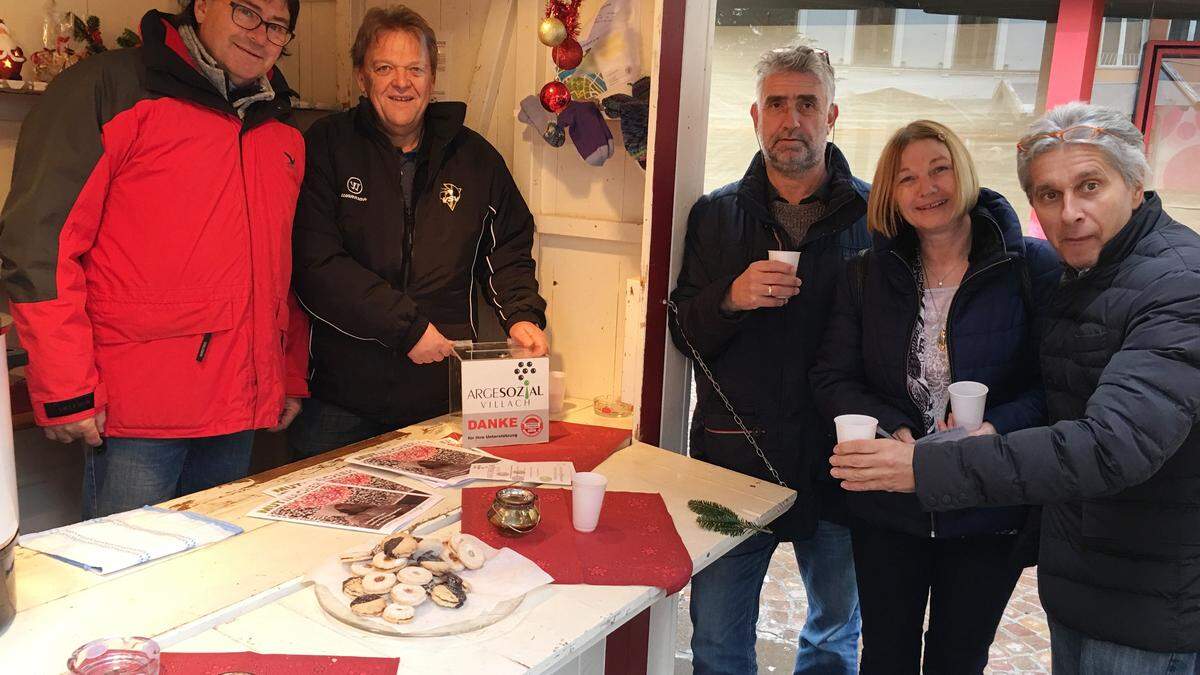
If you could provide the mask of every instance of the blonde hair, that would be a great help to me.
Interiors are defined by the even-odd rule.
[[[879,159],[869,196],[867,210],[867,221],[868,229],[888,237],[896,237],[903,219],[895,203],[895,181],[900,169],[902,152],[913,142],[926,139],[937,140],[948,149],[957,185],[957,192],[953,197],[957,215],[961,216],[975,207],[980,187],[975,165],[962,140],[947,127],[937,122],[926,120],[917,120],[896,131],[884,147]]]

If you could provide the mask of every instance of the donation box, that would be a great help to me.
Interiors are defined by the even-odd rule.
[[[452,413],[462,412],[463,446],[482,447],[545,442],[549,440],[549,357],[528,357],[524,348],[504,342],[475,343],[457,342],[450,363],[450,400]]]

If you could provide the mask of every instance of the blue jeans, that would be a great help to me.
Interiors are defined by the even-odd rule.
[[[83,518],[87,519],[105,516],[161,502],[245,477],[249,472],[254,434],[252,430],[218,436],[198,438],[165,439],[149,438],[106,438],[102,451],[88,447],[85,458],[83,496]]]
[[[778,543],[773,535],[759,533],[750,537],[695,576],[692,581],[691,602],[693,669],[695,675],[751,675],[758,672],[755,645],[761,588],[773,553]],[[820,521],[813,538],[793,544],[808,600],[808,617],[800,633],[794,673],[849,674],[857,673],[857,648],[861,624],[849,529],[827,521]]]
[[[292,461],[303,459],[364,440],[394,430],[393,426],[362,417],[351,411],[316,398],[310,398],[304,401],[301,411],[288,429],[288,447]]]
[[[1127,674],[1150,675],[1200,675],[1200,653],[1178,653],[1154,652],[1091,638],[1065,626],[1048,617],[1051,634],[1052,668],[1053,675],[1123,675]]]

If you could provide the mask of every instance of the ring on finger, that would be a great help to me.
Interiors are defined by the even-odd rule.
[[[767,287],[767,296],[770,297],[774,297],[773,294],[773,286],[769,285]]]

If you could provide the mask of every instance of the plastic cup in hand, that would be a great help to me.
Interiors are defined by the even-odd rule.
[[[858,414],[845,414],[834,418],[838,443],[854,440],[869,440],[875,438],[879,420],[870,416]]]
[[[562,411],[564,406],[566,376],[564,371],[551,371],[549,382],[549,408],[551,413],[558,413]]]
[[[801,255],[799,251],[778,250],[768,250],[768,260],[784,262],[793,266],[798,271],[799,260]]]
[[[607,478],[599,473],[591,472],[576,472],[572,480],[572,523],[575,530],[580,532],[587,533],[594,531],[597,525],[603,502],[607,484]]]
[[[954,416],[956,425],[969,431],[973,431],[982,426],[988,387],[980,383],[971,381],[960,381],[949,385],[948,390],[952,412]]]
[[[71,656],[68,662],[68,671],[73,674],[84,675],[158,675],[160,671],[160,648],[153,639],[142,637],[115,637],[96,640],[79,647]]]

